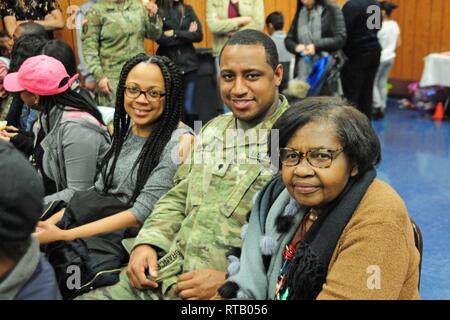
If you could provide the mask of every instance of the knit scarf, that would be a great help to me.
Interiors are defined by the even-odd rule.
[[[246,232],[238,267],[235,257],[229,259],[231,263],[228,270],[230,276],[227,283],[219,289],[219,294],[226,298],[273,299],[275,295],[275,288],[282,263],[282,253],[284,248],[292,239],[301,222],[302,218],[309,208],[302,206],[289,196],[285,188],[281,177],[277,176],[267,184],[265,188],[258,194],[250,218],[250,223]],[[364,174],[356,178],[350,179],[340,196],[327,206],[321,213],[297,248],[296,254],[285,271],[285,287],[289,289],[287,300],[311,300],[316,298],[325,282],[328,270],[328,266],[339,239],[343,231],[376,175],[375,169],[371,169]]]
[[[306,46],[313,43],[322,37],[322,15],[324,8],[320,5],[316,5],[310,12],[304,5],[301,9],[298,17],[297,26],[297,33],[298,43],[303,44]],[[316,55],[312,57],[311,61],[307,62],[304,58],[300,59],[297,67],[298,69],[298,79],[305,81],[312,69],[313,64],[320,55]]]

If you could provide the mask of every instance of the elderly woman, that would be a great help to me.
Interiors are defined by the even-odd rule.
[[[380,143],[368,120],[363,114],[339,99],[326,97],[308,99],[291,108],[274,124],[274,129],[279,129],[279,154],[282,175],[273,179],[259,194],[252,211],[242,250],[240,265],[236,257],[229,257],[233,262],[229,267],[229,281],[218,292],[225,298],[234,297],[256,299],[418,299],[419,261],[420,255],[415,246],[412,225],[404,202],[391,186],[377,179],[374,167],[380,160]]]
[[[330,3],[326,0],[298,0],[297,10],[290,29],[285,40],[286,49],[296,55],[296,66],[295,73],[298,78],[302,80],[306,80],[312,69],[313,61],[321,55],[338,51],[344,46],[347,36],[344,17],[339,7],[335,4]]]

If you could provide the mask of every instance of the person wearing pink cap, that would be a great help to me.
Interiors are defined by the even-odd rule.
[[[34,132],[36,137],[32,157],[32,161],[45,179],[53,180],[56,190],[46,190],[45,204],[60,200],[68,203],[75,191],[86,190],[93,186],[97,167],[108,150],[110,143],[110,138],[99,111],[91,102],[70,88],[79,75],[69,76],[63,64],[56,59],[45,55],[39,55],[28,59],[23,63],[17,72],[8,74],[4,80],[4,86],[7,91],[19,93],[22,100],[31,107],[41,112],[40,125],[35,126]]]

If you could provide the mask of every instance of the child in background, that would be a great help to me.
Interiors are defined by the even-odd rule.
[[[281,12],[275,11],[268,15],[266,19],[266,25],[268,33],[276,45],[279,57],[279,61],[283,66],[284,71],[283,75],[283,79],[280,88],[280,93],[287,88],[290,73],[289,73],[291,61],[293,59],[293,55],[287,50],[285,44],[286,32],[283,31],[284,23],[284,18]]]
[[[390,72],[392,68],[396,55],[396,50],[400,44],[400,29],[398,23],[394,20],[391,19],[392,12],[397,8],[396,4],[386,1],[380,3],[383,16],[383,22],[382,27],[378,34],[378,38],[382,49],[380,64],[375,78],[373,96],[373,119],[383,119],[387,102],[387,84]]]

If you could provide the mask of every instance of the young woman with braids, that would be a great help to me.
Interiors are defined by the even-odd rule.
[[[17,72],[11,73],[6,76],[4,82],[5,89],[10,92],[20,93],[21,100],[28,106],[40,112],[39,122],[33,126],[34,136],[34,142],[32,154],[32,162],[43,176],[46,188],[45,205],[55,201],[69,202],[76,191],[89,189],[94,184],[97,166],[110,147],[110,138],[99,111],[92,103],[70,88],[79,75],[69,76],[62,62],[52,57],[44,55],[39,55],[26,59]]]
[[[194,131],[180,122],[183,105],[183,87],[179,70],[171,60],[165,57],[139,54],[127,62],[122,69],[117,90],[117,98],[114,122],[114,130],[112,147],[103,159],[95,186],[95,191],[99,194],[112,195],[122,202],[128,204],[129,208],[104,218],[67,230],[62,230],[55,225],[64,215],[63,210],[40,224],[37,236],[42,244],[58,240],[70,241],[79,238],[85,238],[129,227],[140,227],[151,212],[156,201],[173,186],[173,178],[178,166],[189,152]],[[178,153],[178,159],[172,158]]]

